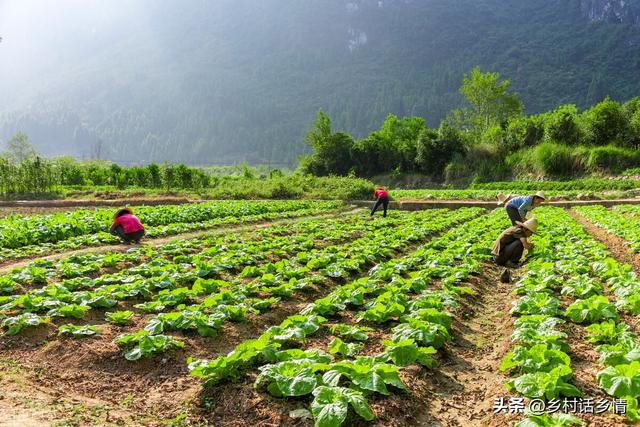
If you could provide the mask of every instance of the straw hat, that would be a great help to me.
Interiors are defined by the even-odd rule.
[[[498,205],[502,205],[505,201],[507,198],[507,196],[505,194],[501,193],[500,192],[497,196],[498,201]]]
[[[120,209],[115,213],[113,217],[114,219],[117,218],[122,215],[127,214],[133,214],[132,210],[128,208],[123,208],[121,209]]]
[[[516,224],[528,229],[529,230],[533,233],[535,233],[537,229],[538,224],[538,220],[536,218],[532,218],[524,222],[516,221]]]
[[[536,192],[534,196],[537,197],[542,198],[540,199],[546,200],[546,196],[543,191],[539,191],[537,192]]]

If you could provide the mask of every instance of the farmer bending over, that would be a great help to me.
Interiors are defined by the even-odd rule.
[[[383,217],[387,217],[387,212],[389,201],[389,197],[387,192],[381,187],[377,187],[374,192],[374,196],[376,199],[376,201],[371,212],[370,216],[373,216],[376,211],[381,204],[383,207]]]
[[[542,203],[546,198],[543,192],[539,191],[535,195],[525,196],[515,196],[499,194],[498,196],[499,204],[505,203],[505,208],[508,216],[514,226],[515,226],[517,222],[521,222],[525,221],[527,213],[529,212]]]
[[[536,232],[538,223],[537,219],[532,218],[523,223],[518,221],[515,226],[513,226],[501,233],[494,243],[492,251],[496,264],[510,268],[517,268],[520,260],[525,249],[529,250],[533,246],[527,239]]]
[[[133,213],[128,207],[117,211],[114,217],[113,223],[109,231],[113,235],[120,237],[125,243],[129,243],[133,242],[138,243],[145,233],[143,225],[137,217],[133,215]]]

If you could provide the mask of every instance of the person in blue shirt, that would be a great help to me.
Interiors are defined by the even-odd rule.
[[[517,222],[524,222],[526,218],[527,213],[532,210],[546,200],[545,194],[541,191],[540,191],[533,195],[509,197],[510,196],[499,197],[500,203],[505,203],[505,208],[508,216],[512,224],[515,226]]]

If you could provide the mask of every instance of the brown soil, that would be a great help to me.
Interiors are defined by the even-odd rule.
[[[510,293],[514,285],[501,283],[499,279],[500,269],[493,265],[485,264],[483,268],[483,274],[472,281],[471,286],[476,292],[475,296],[467,300],[466,304],[462,306],[454,323],[453,334],[453,341],[442,355],[439,367],[431,371],[422,370],[413,374],[409,380],[411,392],[421,407],[414,422],[408,419],[400,425],[443,426],[496,426],[507,425],[514,418],[509,419],[502,414],[493,415],[493,403],[495,398],[509,397],[504,385],[506,378],[498,370],[502,359],[509,349],[512,320],[509,312],[513,298]]]
[[[494,398],[508,395],[503,385],[505,378],[499,372],[498,367],[504,354],[508,351],[512,320],[508,314],[511,298],[510,293],[511,285],[500,283],[498,279],[499,268],[486,264],[483,275],[472,278],[470,286],[477,292],[476,296],[468,298],[469,302],[461,305],[454,323],[454,341],[438,353],[439,366],[433,370],[427,370],[417,366],[410,366],[401,371],[402,380],[408,386],[406,391],[394,390],[390,396],[368,395],[370,406],[376,417],[372,423],[366,423],[357,417],[350,415],[345,425],[406,426],[464,426],[507,425],[514,417],[494,417],[492,407]],[[245,426],[250,419],[252,424],[262,426],[311,426],[313,421],[289,417],[290,410],[308,408],[308,399],[280,399],[272,397],[263,390],[255,390],[252,385],[256,375],[255,371],[239,383],[221,384],[201,392],[199,400],[211,405],[211,411],[206,411],[202,408],[194,414],[197,418],[217,426]],[[378,354],[381,350],[379,339],[388,338],[388,325],[383,328],[375,327],[361,354],[366,355]],[[311,338],[305,347],[326,348],[331,336],[325,333],[320,333]],[[349,313],[341,313],[339,321],[352,324]]]
[[[83,321],[71,321],[78,324],[84,323],[101,324],[103,329],[98,336],[78,340],[56,337],[56,329],[52,324],[25,331],[17,336],[3,338],[0,342],[0,360],[19,360],[22,368],[36,373],[28,377],[29,382],[57,398],[97,401],[100,405],[118,409],[127,401],[127,410],[149,418],[143,421],[136,421],[138,425],[157,425],[156,419],[172,418],[191,411],[194,406],[200,406],[203,398],[201,381],[188,376],[186,357],[211,359],[218,355],[226,354],[242,341],[259,336],[267,327],[281,322],[284,318],[301,310],[310,302],[330,291],[335,284],[328,281],[324,284],[301,291],[294,300],[282,302],[272,309],[259,316],[251,316],[246,323],[225,322],[215,339],[200,337],[194,334],[176,335],[185,342],[184,348],[171,351],[154,358],[130,362],[123,358],[121,350],[113,342],[118,335],[133,332],[145,326],[143,317],[136,316],[134,324],[127,327],[119,327],[104,323],[104,313],[99,310],[92,310]],[[216,401],[215,408],[226,415],[225,421],[239,420],[237,425],[245,425],[247,411],[235,412],[233,416],[222,408],[227,404]],[[229,392],[230,405],[252,404],[251,396],[247,396],[247,400],[239,400],[235,385],[227,385],[221,390]],[[67,323],[69,319],[55,319],[56,324]],[[246,393],[255,393],[247,382]],[[288,417],[288,410],[278,415]],[[411,246],[404,249],[408,252],[415,248]],[[296,405],[295,400],[285,405]],[[234,425],[217,423],[213,425]]]
[[[634,253],[630,248],[628,243],[622,238],[610,233],[594,224],[574,210],[568,210],[568,213],[580,223],[594,238],[606,246],[606,247],[617,260],[623,263],[631,265],[636,274],[640,274],[640,253]]]
[[[20,379],[31,387],[17,394],[7,406],[14,409],[7,414],[22,413],[18,400],[27,400],[33,394],[31,390],[41,390],[43,402],[71,401],[89,408],[113,408],[98,417],[97,425],[106,425],[112,422],[128,425],[158,425],[160,420],[187,414],[215,425],[244,425],[251,419],[255,425],[310,425],[309,421],[289,419],[289,410],[304,407],[307,402],[271,398],[267,394],[253,389],[251,376],[240,384],[229,384],[216,388],[212,395],[202,391],[200,380],[189,377],[185,360],[188,356],[209,359],[228,352],[243,340],[256,337],[269,326],[278,323],[288,315],[299,312],[307,303],[328,292],[334,284],[328,283],[297,294],[295,301],[285,301],[260,316],[251,316],[247,323],[225,323],[216,339],[200,337],[196,335],[178,335],[185,343],[185,347],[151,359],[129,362],[122,357],[121,350],[112,342],[116,336],[136,330],[144,326],[144,320],[137,315],[132,326],[118,327],[104,323],[102,311],[94,310],[83,323],[102,324],[103,330],[98,336],[78,340],[56,337],[56,330],[52,325],[39,327],[14,337],[3,337],[0,349],[0,361],[18,360],[20,368],[29,372]],[[383,420],[377,425],[385,425],[387,414],[403,419],[401,414],[407,408],[402,399],[390,401],[378,399],[372,401],[372,408]],[[29,418],[23,424],[46,425],[51,419],[60,422],[68,413],[55,412],[51,415],[51,408],[47,406],[45,412],[24,412]],[[56,319],[56,323],[66,323],[67,319]],[[390,413],[390,405],[395,405],[396,410]],[[410,252],[414,247],[407,247],[404,252]],[[89,425],[89,422],[81,422],[76,425]],[[16,420],[11,414],[7,419]],[[381,350],[370,348],[371,352]]]

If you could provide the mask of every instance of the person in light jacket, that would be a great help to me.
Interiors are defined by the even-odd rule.
[[[531,211],[547,199],[545,195],[541,190],[533,195],[525,196],[518,196],[498,194],[499,205],[504,203],[506,212],[513,226],[515,226],[517,222],[524,222],[526,219],[527,213]]]

